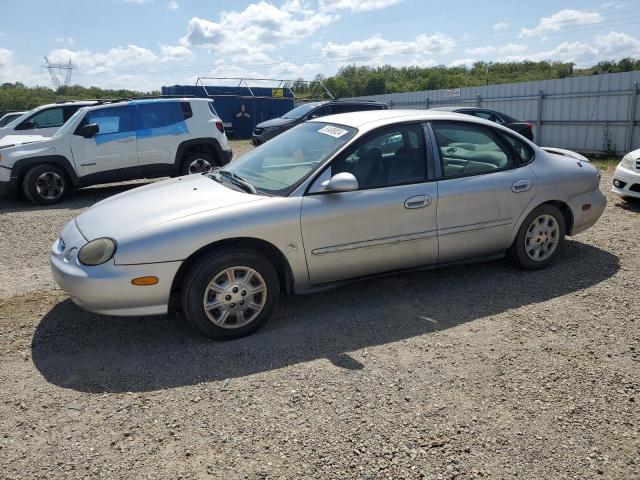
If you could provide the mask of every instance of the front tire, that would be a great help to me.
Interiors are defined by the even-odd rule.
[[[277,302],[280,290],[278,275],[273,265],[263,256],[250,250],[230,250],[226,249],[209,254],[197,262],[186,275],[182,291],[182,304],[184,313],[187,319],[199,332],[210,338],[222,340],[240,337],[255,331],[268,320]]]
[[[182,163],[181,174],[184,175],[198,174],[205,173],[218,166],[217,162],[210,155],[204,154],[193,154],[186,158]]]
[[[534,209],[527,217],[522,224],[512,246],[509,251],[509,257],[516,266],[526,270],[539,270],[547,267],[553,262],[564,247],[566,224],[563,214],[558,208],[550,204],[544,204]]]
[[[67,175],[64,169],[54,164],[42,164],[34,167],[29,170],[25,176],[22,183],[23,192],[28,200],[37,205],[47,205],[56,204],[62,201],[69,192],[71,188],[71,184]]]

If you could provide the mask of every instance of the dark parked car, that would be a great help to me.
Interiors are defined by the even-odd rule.
[[[322,117],[327,115],[370,110],[383,110],[388,109],[388,104],[369,101],[346,101],[335,100],[331,101],[315,102],[301,105],[288,112],[281,117],[268,120],[258,124],[255,129],[252,136],[252,144],[259,145],[276,136],[294,126],[314,118]]]
[[[447,111],[475,116],[481,118],[500,124],[515,131],[531,141],[534,141],[533,130],[532,132],[533,125],[530,123],[517,120],[503,113],[487,109],[475,107],[438,107],[432,108],[432,110]]]

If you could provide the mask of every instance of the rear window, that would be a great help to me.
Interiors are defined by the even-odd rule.
[[[219,116],[216,111],[214,107],[213,102],[208,102],[208,105],[210,110],[215,116],[219,117]]]
[[[514,151],[521,164],[527,164],[533,159],[534,153],[533,149],[526,144],[520,140],[510,135],[503,132],[499,132],[500,136],[507,141]]]

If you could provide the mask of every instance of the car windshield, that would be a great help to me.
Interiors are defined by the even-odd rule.
[[[12,128],[19,124],[19,123],[27,117],[29,112],[26,112],[22,114],[15,118],[5,125],[5,127],[10,128]]]
[[[312,110],[319,106],[318,102],[317,103],[309,104],[302,105],[291,110],[282,116],[282,118],[292,119],[296,119],[300,118],[304,116]]]
[[[221,172],[228,172],[238,179],[250,184],[259,192],[279,196],[285,196],[292,192],[300,182],[323,163],[335,152],[349,141],[355,135],[356,130],[350,127],[319,122],[312,122],[302,124],[278,136],[239,159],[226,166]]]
[[[75,119],[83,113],[83,109],[79,109],[55,132],[52,138],[60,137],[66,134],[73,124],[75,126]]]

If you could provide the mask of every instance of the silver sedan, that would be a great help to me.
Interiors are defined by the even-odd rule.
[[[166,314],[171,293],[178,293],[187,320],[205,335],[222,340],[253,332],[269,318],[281,293],[298,293],[338,284],[347,280],[419,267],[506,256],[520,269],[537,270],[549,266],[561,253],[566,235],[574,235],[594,225],[607,203],[599,188],[599,172],[594,166],[575,158],[548,153],[512,131],[482,119],[445,112],[405,111],[366,111],[326,117],[297,126],[222,169],[147,185],[106,199],[71,221],[52,246],[50,258],[54,277],[76,304],[90,311],[113,315]]]

